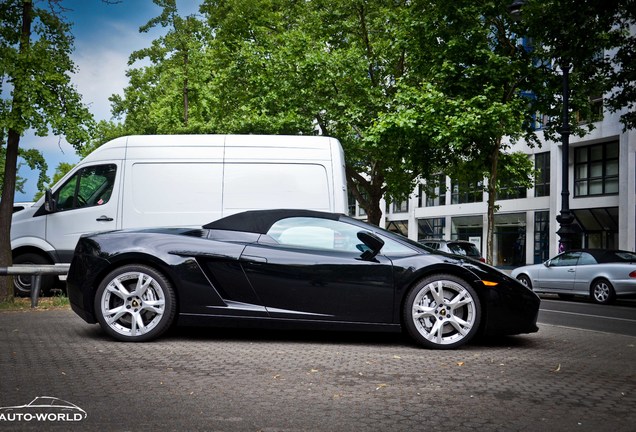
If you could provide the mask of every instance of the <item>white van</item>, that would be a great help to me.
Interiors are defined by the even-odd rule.
[[[213,135],[164,135],[160,136],[131,136],[118,138],[101,146],[80,162],[34,205],[12,215],[11,244],[14,263],[52,264],[70,262],[77,241],[82,233],[131,228],[165,226],[198,226],[231,214],[247,210],[274,208],[296,208],[345,213],[348,207],[343,151],[339,141],[333,138],[312,136]],[[17,291],[30,291],[30,279],[14,278]]]

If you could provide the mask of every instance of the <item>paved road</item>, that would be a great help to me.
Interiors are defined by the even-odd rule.
[[[602,305],[593,303],[589,301],[577,299],[568,301],[556,300],[552,297],[543,296],[539,316],[539,323],[548,324],[620,334],[636,337],[636,302],[629,300],[620,301],[611,305]]]
[[[155,343],[129,344],[114,342],[103,335],[97,326],[87,325],[69,310],[0,312],[0,407],[25,404],[38,396],[51,396],[70,401],[87,412],[87,418],[76,423],[0,420],[0,430],[156,431],[446,431],[632,431],[636,420],[636,338],[541,324],[539,333],[479,342],[457,351],[434,351],[417,348],[404,336],[383,334],[313,333],[211,329],[179,329]]]

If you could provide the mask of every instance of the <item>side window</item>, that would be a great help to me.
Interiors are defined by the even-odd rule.
[[[597,262],[595,258],[590,254],[586,252],[582,252],[578,262],[578,265],[586,265],[597,264]]]
[[[576,265],[580,255],[580,252],[566,252],[556,257],[551,261],[550,265],[555,267],[568,266],[572,266]]]
[[[343,252],[349,252],[359,254],[368,249],[358,238],[357,234],[362,228],[343,222],[325,219],[305,217],[283,219],[275,223],[270,229],[267,234],[280,244],[311,249],[328,250]],[[389,238],[381,236],[385,243],[380,254],[397,254],[414,253],[411,249]]]
[[[116,172],[116,164],[107,164],[88,167],[81,169],[66,182],[56,193],[57,210],[62,211],[79,208],[103,205],[109,201],[111,196],[114,185]]]
[[[331,250],[345,252],[360,252],[356,245],[363,243],[357,237],[358,228],[352,225],[333,220],[307,217],[300,217],[296,218],[289,218],[283,219],[275,223],[270,229],[267,234],[281,244],[284,245],[301,247],[311,249]]]

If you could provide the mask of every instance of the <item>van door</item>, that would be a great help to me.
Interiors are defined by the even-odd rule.
[[[118,215],[120,174],[118,175],[120,161],[87,166],[81,168],[52,194],[56,205],[46,217],[46,239],[54,248],[58,256],[59,262],[70,262],[77,242],[81,234],[115,229],[119,228]]]

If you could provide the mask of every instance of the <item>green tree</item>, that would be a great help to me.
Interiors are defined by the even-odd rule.
[[[125,115],[124,125],[130,132],[147,134],[160,133],[194,133],[203,132],[210,114],[208,105],[203,97],[204,83],[209,80],[210,73],[204,61],[204,52],[203,23],[194,16],[181,17],[178,12],[175,0],[152,0],[162,8],[162,13],[140,28],[140,32],[146,32],[155,27],[160,26],[168,29],[166,34],[153,41],[150,47],[133,52],[128,60],[131,67],[136,61],[146,59],[150,61],[150,65],[139,68],[132,68],[127,71],[130,83],[126,88],[123,97],[115,94],[110,98],[115,116],[120,118]]]
[[[27,179],[20,177],[17,173],[22,165],[26,163],[29,168],[39,172],[38,179],[38,188],[41,188],[48,180],[46,173],[48,166],[41,153],[35,149],[19,149],[18,152],[19,157],[23,161],[21,163],[19,158],[16,170],[15,191],[22,193],[24,193],[24,184],[26,183]],[[0,174],[0,189],[1,191],[4,180],[5,164],[5,143],[0,139]]]
[[[382,214],[380,199],[401,200],[412,191],[417,174],[409,164],[407,140],[373,133],[373,125],[397,90],[397,82],[407,74],[409,55],[405,41],[411,26],[411,1],[354,1],[318,0],[310,2],[293,2],[270,0],[210,0],[203,3],[201,10],[210,28],[213,39],[210,44],[214,77],[210,93],[217,95],[218,102],[214,124],[217,130],[233,132],[300,133],[320,133],[338,138],[343,145],[347,161],[346,169],[349,189],[367,213],[369,221],[378,224]],[[424,152],[428,143],[422,143],[420,150]]]
[[[483,175],[488,199],[487,261],[492,262],[495,204],[500,188],[510,186],[511,180],[527,185],[531,180],[531,170],[526,158],[509,154],[511,144],[522,138],[531,146],[539,144],[534,116],[538,111],[549,119],[543,130],[547,138],[556,139],[561,131],[562,69],[566,64],[571,70],[572,95],[570,108],[591,119],[589,96],[609,90],[611,86],[609,61],[597,55],[622,40],[612,25],[617,22],[614,12],[605,12],[606,3],[595,0],[577,1],[549,1],[529,0],[524,6],[523,19],[517,22],[508,12],[509,1],[489,1],[457,0],[453,2],[434,0],[414,1],[413,40],[418,57],[411,59],[411,78],[400,85],[399,90],[376,126],[379,134],[389,132],[394,136],[413,136],[411,156],[418,159],[421,153],[417,151],[418,141],[439,140],[446,145],[443,154],[438,156],[449,176],[473,183]],[[593,123],[577,124],[573,115],[569,130],[581,136],[593,127]],[[532,46],[521,43],[521,34],[533,41]],[[617,10],[618,0],[609,2]],[[423,165],[419,172],[426,173],[427,167]]]
[[[0,266],[11,265],[10,225],[16,182],[17,161],[20,139],[27,130],[33,129],[37,135],[43,136],[51,132],[57,135],[65,135],[67,140],[77,147],[87,139],[91,118],[87,109],[81,102],[80,96],[70,82],[70,74],[75,68],[70,58],[73,41],[69,31],[69,25],[60,17],[59,2],[51,0],[47,3],[48,9],[35,7],[31,0],[8,0],[0,3],[0,69],[2,73],[0,80],[0,129],[6,131],[5,165],[0,206]],[[11,298],[13,294],[10,278],[2,277],[0,281],[0,299]]]

